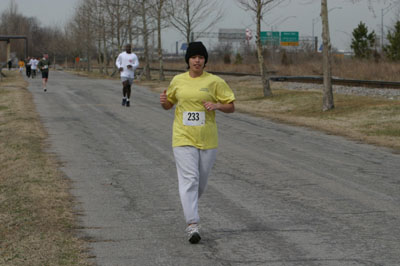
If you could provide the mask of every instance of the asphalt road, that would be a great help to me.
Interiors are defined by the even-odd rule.
[[[50,71],[49,92],[42,92],[39,78],[30,81],[29,89],[32,93],[43,122],[48,131],[51,149],[63,163],[63,171],[73,182],[72,192],[77,200],[82,228],[81,235],[89,239],[93,261],[98,265],[215,265],[328,266],[359,265],[400,265],[400,156],[386,149],[355,142],[303,128],[288,126],[238,113],[230,114],[217,113],[220,142],[216,164],[210,177],[208,189],[200,201],[200,210],[203,238],[199,245],[191,245],[184,236],[185,224],[178,194],[176,171],[171,145],[173,111],[163,111],[158,104],[159,96],[142,87],[134,87],[132,108],[121,107],[121,86],[119,81],[86,79],[61,72]]]

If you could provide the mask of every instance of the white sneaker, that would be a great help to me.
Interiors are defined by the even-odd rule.
[[[197,224],[192,224],[188,226],[185,231],[186,231],[188,238],[189,242],[192,244],[197,244],[201,239],[199,231],[200,228],[199,227]]]

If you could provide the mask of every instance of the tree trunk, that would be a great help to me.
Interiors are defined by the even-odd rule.
[[[325,111],[330,110],[334,108],[334,104],[332,88],[332,81],[331,58],[331,48],[329,28],[328,15],[327,0],[321,0],[321,15],[322,25],[323,31],[322,29],[323,49],[323,79],[324,83],[323,92],[323,97],[322,110]]]
[[[162,51],[161,32],[161,19],[162,21],[161,15],[163,3],[165,1],[161,0],[160,0],[158,10],[157,24],[158,36],[158,55],[160,68],[159,73],[159,79],[160,81],[164,81],[165,79],[163,65],[163,55]]]
[[[103,62],[102,61],[104,57],[102,56],[101,47],[101,41],[99,37],[98,42],[98,47],[97,52],[98,50],[97,56],[98,54],[98,61],[99,71],[102,75],[104,73],[103,64]]]
[[[145,8],[146,3],[145,0],[142,0],[142,13],[143,31],[143,35],[144,49],[145,65],[144,69],[146,80],[151,80],[150,65],[149,58],[148,39],[148,33],[146,17],[146,6]]]
[[[262,5],[260,0],[256,0],[258,1],[257,10],[257,38],[256,42],[257,46],[257,51],[259,66],[263,87],[263,93],[264,97],[268,97],[272,96],[272,92],[270,86],[269,78],[267,73],[267,69],[264,63],[263,51],[262,44],[260,36],[261,30],[261,19],[262,19],[261,15],[262,9]]]
[[[103,68],[106,75],[108,75],[108,51],[107,51],[106,26],[104,17],[102,17],[102,30],[103,52]]]
[[[193,36],[192,34],[192,39],[191,37],[191,29],[190,12],[190,5],[189,0],[186,0],[186,15],[187,21],[186,28],[187,26],[186,31],[187,47],[191,41],[195,41]]]
[[[119,0],[117,2],[117,8],[116,12],[117,16],[117,27],[116,31],[117,35],[117,40],[118,52],[119,54],[122,50],[121,35],[121,19],[120,4]]]
[[[111,61],[113,66],[113,70],[114,70],[112,74],[110,75],[112,75],[117,72],[117,71],[115,63],[116,58],[115,53],[115,43],[114,39],[115,33],[114,21],[114,17],[111,17],[111,50],[111,57],[112,55]]]
[[[132,23],[132,15],[133,17],[131,10],[132,6],[131,8],[131,1],[128,0],[127,2],[128,4],[127,11],[128,9],[128,36],[129,44],[133,45]]]

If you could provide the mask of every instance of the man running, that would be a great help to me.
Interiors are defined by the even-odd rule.
[[[12,66],[12,59],[9,59],[7,65],[8,63],[8,70],[11,70]]]
[[[38,61],[35,57],[32,57],[31,61],[30,59],[31,71],[31,77],[34,78],[36,77],[36,71],[37,69]]]
[[[42,76],[42,83],[44,92],[48,91],[47,90],[47,87],[46,89],[49,73],[49,67],[50,63],[48,59],[48,54],[44,54],[42,59],[40,60],[38,64],[38,68],[40,69]]]
[[[29,79],[31,75],[31,61],[30,63],[31,58],[29,57],[28,56],[26,60],[25,61],[26,75]]]
[[[131,86],[132,86],[134,78],[134,72],[139,65],[139,61],[137,55],[132,52],[132,48],[130,44],[125,45],[125,52],[120,53],[116,61],[116,65],[119,71],[123,87],[123,93],[122,106],[126,106],[129,107],[130,105]]]

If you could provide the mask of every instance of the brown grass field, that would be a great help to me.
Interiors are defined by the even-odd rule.
[[[373,60],[361,60],[350,58],[341,58],[333,55],[332,70],[333,76],[337,77],[350,79],[373,80],[396,81],[400,81],[399,77],[400,73],[400,64],[397,62],[393,62],[382,60],[377,61]],[[322,75],[322,67],[320,55],[310,54],[289,54],[287,64],[281,62],[281,55],[278,54],[274,56],[274,60],[268,60],[267,69],[276,73],[275,75],[302,76],[310,75],[308,76]],[[245,62],[241,64],[235,64],[233,58],[231,64],[225,64],[220,60],[211,60],[207,65],[207,70],[211,71],[232,72],[259,73],[259,68],[254,56],[250,55],[248,59],[244,60]],[[176,69],[186,69],[186,65],[183,59],[178,62],[165,62],[165,68]],[[154,62],[150,65],[155,68],[159,67],[158,62]]]
[[[46,142],[47,136],[36,111],[30,92],[26,89],[27,85],[20,76],[18,72],[7,72],[8,77],[0,83],[0,237],[0,265],[90,265],[86,262],[85,243],[76,236],[76,215],[73,211],[75,203],[69,193],[70,183],[58,169],[60,165],[52,155],[46,152]]]

